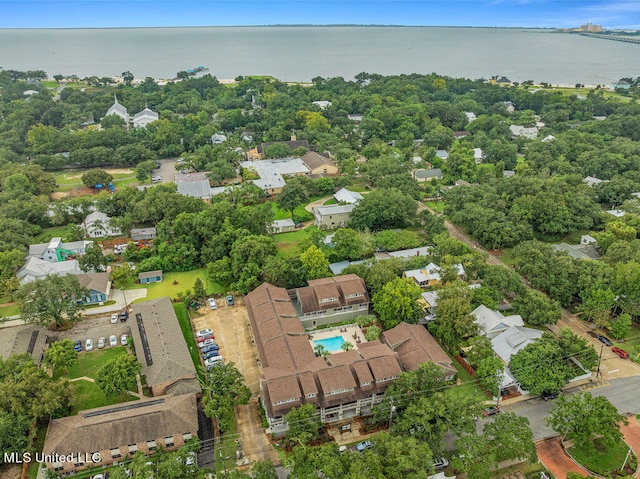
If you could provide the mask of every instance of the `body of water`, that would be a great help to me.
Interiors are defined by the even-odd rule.
[[[582,83],[587,85],[608,84],[621,78],[640,76],[640,45],[608,41],[572,34],[557,33],[547,30],[487,28],[315,26],[277,27],[226,27],[103,29],[0,29],[0,67],[19,70],[43,69],[51,76],[55,74],[86,76],[118,76],[125,71],[131,71],[136,77],[173,78],[177,71],[204,65],[219,79],[230,79],[240,75],[271,75],[285,81],[308,81],[316,76],[353,78],[359,71],[386,75],[405,73],[431,73],[475,79],[503,75],[514,81],[530,80],[563,85]]]

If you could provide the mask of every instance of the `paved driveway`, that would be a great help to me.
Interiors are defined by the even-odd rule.
[[[264,431],[258,408],[259,380],[260,369],[257,360],[257,351],[254,344],[249,324],[247,311],[242,297],[235,297],[236,306],[227,306],[224,297],[216,297],[218,308],[212,312],[206,304],[199,312],[205,315],[193,320],[194,327],[196,331],[210,327],[214,331],[215,341],[220,345],[220,353],[224,358],[226,363],[233,362],[244,377],[245,382],[252,392],[250,403],[245,406],[240,406],[235,410],[238,423],[239,439],[245,456],[250,461],[271,460],[279,463],[278,455],[270,444]]]
[[[567,472],[575,472],[587,478],[588,473],[574,462],[564,451],[560,443],[560,437],[556,437],[536,443],[537,454],[540,460],[549,471],[553,473],[555,477],[561,479],[566,478]]]
[[[160,183],[171,183],[175,181],[176,170],[175,169],[175,165],[177,158],[170,159],[166,159],[158,160],[160,164],[160,168],[152,170],[152,176],[161,176],[162,179]]]

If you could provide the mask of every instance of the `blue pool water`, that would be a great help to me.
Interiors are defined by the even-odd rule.
[[[333,337],[319,340],[313,340],[314,348],[318,345],[324,346],[327,351],[332,352],[338,351],[342,349],[342,345],[344,342],[342,336],[337,336]]]

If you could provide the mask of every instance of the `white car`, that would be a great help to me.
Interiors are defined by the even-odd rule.
[[[109,338],[109,343],[110,347],[116,347],[117,345],[118,344],[116,335],[111,335]]]
[[[206,369],[210,369],[218,364],[224,364],[224,361],[222,356],[215,356],[204,361]]]
[[[122,334],[120,339],[120,343],[122,346],[126,346],[128,343],[128,338],[127,334]]]
[[[118,322],[118,315],[119,314],[116,313],[112,314],[110,320],[111,324],[114,324]]]
[[[93,344],[92,339],[87,339],[85,343],[85,351],[91,351],[93,348]]]
[[[103,337],[101,337],[98,339],[97,348],[100,349],[104,348],[106,344],[106,339]]]
[[[155,176],[153,177],[152,178],[152,182],[155,183],[162,181],[162,178],[159,176]]]
[[[214,298],[208,298],[207,301],[211,310],[215,310],[217,307],[217,306],[216,302]]]
[[[201,349],[207,346],[214,344],[216,344],[214,339],[212,338],[210,338],[198,343],[198,347]]]
[[[198,331],[196,334],[196,338],[211,336],[213,334],[213,330],[208,328]]]
[[[196,463],[196,453],[192,451],[191,451],[187,453],[186,460],[186,466],[193,465]]]

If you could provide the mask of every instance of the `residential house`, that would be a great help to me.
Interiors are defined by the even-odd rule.
[[[166,296],[158,299],[132,304],[132,318],[131,331],[138,360],[142,366],[141,374],[146,377],[147,384],[154,396],[161,396],[167,394],[184,394],[191,393],[200,394],[201,390],[197,379],[196,370],[169,297]]]
[[[368,314],[370,299],[364,281],[354,273],[340,276],[310,280],[307,287],[298,288],[289,292],[293,303],[304,329],[313,329],[317,327],[353,319],[362,314]]]
[[[516,108],[515,109],[515,105],[510,101],[504,101],[503,103],[505,107],[505,108],[509,114],[514,113]]]
[[[156,271],[143,272],[138,274],[138,278],[141,284],[146,284],[158,282],[161,282],[163,278],[163,270],[154,270]]]
[[[315,225],[324,229],[332,229],[346,226],[350,220],[350,216],[356,205],[354,204],[345,204],[347,205],[335,204],[337,205],[315,206],[312,209],[315,220]]]
[[[114,103],[108,110],[105,115],[105,117],[112,115],[115,115],[123,119],[127,127],[129,126],[130,118],[126,108],[123,105],[119,104],[116,94],[114,92]]]
[[[132,228],[130,231],[130,238],[134,241],[140,241],[153,240],[156,236],[157,232],[156,231],[156,227],[148,227],[146,228]]]
[[[441,273],[441,267],[434,263],[430,263],[422,269],[407,270],[402,273],[403,277],[413,279],[418,286],[425,288],[433,287],[439,284],[441,280],[440,271]],[[456,264],[452,266],[456,270],[458,278],[462,278],[465,274],[464,267],[460,264]]]
[[[618,209],[615,209],[611,210],[607,210],[606,213],[613,216],[618,218],[622,217],[626,215],[626,213],[624,210]]]
[[[455,139],[459,139],[464,138],[471,135],[472,134],[468,131],[462,130],[464,131],[455,131],[453,134]]]
[[[291,218],[287,218],[289,219],[274,220],[268,228],[270,234],[274,234],[294,231],[296,226],[294,222]]]
[[[323,100],[320,101],[313,101],[312,104],[317,106],[321,109],[323,110],[327,108],[333,104],[329,101]]]
[[[92,242],[87,240],[72,242],[62,242],[61,236],[50,239],[49,243],[45,243],[29,245],[28,257],[39,258],[49,262],[56,262],[67,261],[78,258],[84,254],[86,249]]]
[[[303,155],[301,159],[308,168],[310,175],[323,175],[334,176],[339,173],[337,164],[330,158],[328,156],[322,155],[314,151],[309,151]]]
[[[82,301],[84,305],[93,305],[103,303],[108,300],[111,288],[111,284],[108,272],[94,272],[76,275],[81,287],[87,290],[87,294]]]
[[[436,168],[434,169],[419,169],[413,170],[413,174],[414,178],[417,182],[425,182],[433,180],[431,179],[442,180],[443,178],[443,174],[441,169]]]
[[[418,300],[418,302],[422,307],[425,311],[425,313],[437,316],[437,307],[438,291],[436,290],[434,291],[429,291],[423,292]],[[470,284],[467,288],[471,290],[480,288],[482,286],[479,284]]]
[[[447,150],[442,149],[438,149],[436,152],[436,157],[437,157],[443,160],[447,160],[448,158],[448,154]]]
[[[598,245],[598,241],[593,237],[589,235],[585,234],[581,236],[580,244],[585,245],[592,245],[596,246]]]
[[[610,89],[613,90],[619,89],[628,90],[631,88],[631,84],[624,80],[618,80],[620,81],[610,84]]]
[[[554,141],[556,139],[555,136],[551,135],[548,135],[540,141],[547,143]]]
[[[177,191],[184,196],[189,196],[202,199],[210,199],[212,195],[210,183],[206,172],[198,172],[196,173],[187,173],[175,175],[175,181],[177,185]]]
[[[155,112],[147,107],[145,107],[142,111],[135,114],[133,118],[133,124],[134,128],[146,128],[147,125],[156,121],[159,119],[159,113]]]
[[[346,188],[342,188],[333,194],[333,196],[337,203],[348,204],[356,204],[363,199],[363,195],[357,192],[349,190]]]
[[[513,177],[516,173],[514,170],[503,170],[503,177],[505,178],[509,178]]]
[[[227,136],[221,133],[216,133],[212,135],[211,140],[212,145],[222,144],[223,143],[227,140]]]
[[[32,356],[36,365],[40,365],[48,342],[48,332],[47,328],[34,324],[25,325],[25,326],[6,328],[2,331],[4,343],[9,346],[0,350],[0,357],[6,359],[15,354],[28,354]]]
[[[74,275],[79,275],[83,273],[76,259],[71,259],[67,261],[51,262],[35,257],[27,257],[25,264],[17,271],[16,275],[21,285],[44,278],[48,275],[55,275],[64,276],[69,274]]]
[[[515,315],[505,316],[498,311],[492,310],[481,304],[481,305],[471,312],[479,329],[480,333],[490,339],[515,326],[524,326],[524,321],[520,315]]]
[[[457,180],[454,184],[455,187],[465,186],[466,187],[471,186],[471,183],[468,182],[464,180],[460,179],[461,180]]]
[[[464,112],[465,115],[468,123],[470,123],[476,120],[477,118],[474,112]]]
[[[78,471],[90,468],[97,468],[130,459],[138,451],[151,454],[160,447],[170,450],[179,448],[198,434],[198,413],[195,393],[175,396],[170,395],[153,398],[144,398],[137,401],[80,411],[76,415],[50,420],[43,449],[47,467],[59,474],[74,474]],[[63,457],[68,460],[55,460]]]
[[[608,182],[610,180],[602,180],[596,177],[588,176],[586,176],[583,180],[583,182],[587,184],[590,188],[604,182]]]
[[[397,258],[404,258],[404,259],[417,256],[424,256],[428,254],[430,250],[430,246],[424,246],[420,247],[408,249],[389,252],[378,252],[374,253],[374,258],[377,260],[382,260],[394,257]]]
[[[575,259],[584,259],[588,260],[599,259],[600,255],[595,246],[591,244],[586,244],[570,245],[566,243],[560,243],[552,245],[554,251],[558,251],[565,252],[570,256]]]
[[[508,365],[511,357],[530,344],[535,340],[542,337],[543,331],[522,326],[512,326],[491,339],[492,348],[495,353],[504,363]]]
[[[538,134],[538,128],[534,126],[535,127],[525,127],[521,125],[510,125],[509,128],[511,132],[512,138],[513,139],[520,137],[523,137],[529,139],[535,139]]]
[[[112,236],[121,236],[122,232],[119,228],[111,225],[110,218],[105,213],[98,211],[94,211],[87,216],[83,222],[82,227],[89,238],[100,238]]]
[[[252,180],[254,184],[262,189],[269,195],[274,195],[280,193],[285,184],[285,177],[301,176],[310,174],[310,170],[300,158],[285,158],[283,159],[277,159],[254,161],[245,161],[240,163],[240,167],[253,171],[258,175],[259,179]]]
[[[307,140],[297,140],[295,134],[291,134],[291,141],[276,142],[260,143],[256,148],[257,154],[262,155],[264,154],[264,149],[269,146],[275,143],[280,143],[288,146],[291,151],[295,150],[298,148],[304,148],[310,150],[311,148]],[[263,159],[261,155],[259,159]]]
[[[363,114],[348,114],[347,116],[349,120],[350,120],[356,124],[359,124],[362,120],[363,118]]]
[[[443,370],[445,381],[452,381],[455,377],[457,371],[448,355],[436,341],[423,325],[411,324],[402,322],[393,328],[386,331],[382,334],[383,340],[394,352],[398,353],[398,358],[400,363],[405,371],[416,370],[420,364],[430,361],[439,366]]]
[[[475,148],[473,149],[474,153],[474,160],[476,165],[481,164],[483,160],[484,156],[483,152],[481,148]]]

